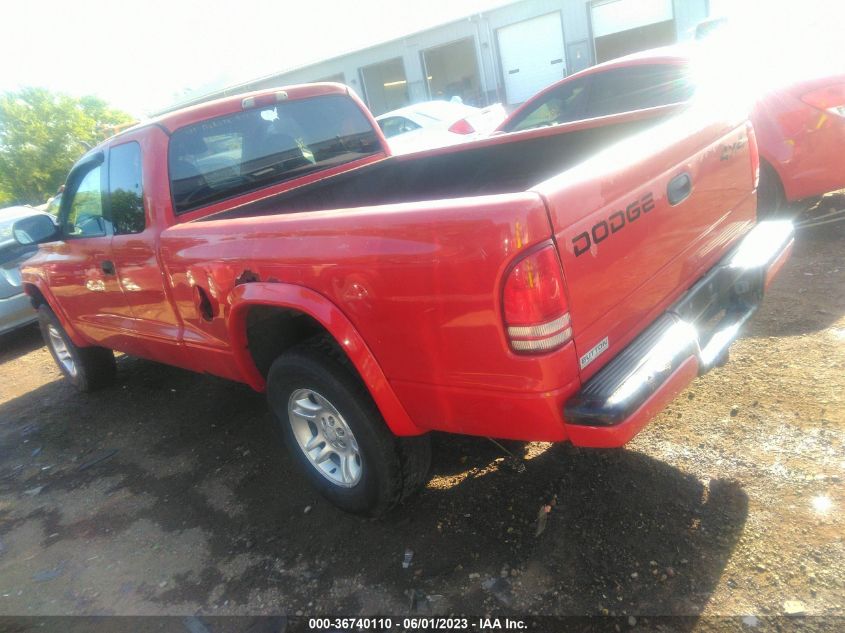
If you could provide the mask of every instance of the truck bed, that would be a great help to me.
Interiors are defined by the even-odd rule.
[[[455,146],[442,150],[394,157],[242,206],[204,218],[210,220],[347,208],[520,192],[566,170],[613,143],[655,124],[655,115],[633,119],[629,117],[609,124],[592,122],[563,126],[553,134],[522,134],[506,143],[495,140]]]

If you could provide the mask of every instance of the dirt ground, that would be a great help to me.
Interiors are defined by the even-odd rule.
[[[624,450],[604,452],[538,444],[506,446],[526,457],[524,473],[488,440],[438,436],[432,482],[419,496],[384,521],[368,521],[340,513],[311,491],[277,442],[262,396],[240,385],[126,357],[120,359],[117,386],[92,395],[77,394],[60,376],[34,327],[0,339],[0,615],[99,614],[333,614],[561,614],[770,616],[790,612],[845,617],[845,220],[818,225],[820,215],[845,206],[845,198],[833,196],[802,216],[795,253],[724,366],[698,379]],[[538,535],[538,513],[551,505],[543,532]],[[407,549],[414,553],[409,569],[401,565]]]

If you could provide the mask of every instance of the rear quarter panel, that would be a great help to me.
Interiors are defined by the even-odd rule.
[[[507,267],[520,253],[552,237],[544,202],[537,194],[523,193],[366,208],[197,222],[175,226],[161,233],[162,255],[178,309],[189,331],[201,331],[220,346],[230,346],[228,326],[233,288],[246,277],[266,283],[292,284],[315,291],[341,310],[358,331],[397,392],[415,391],[415,385],[444,386],[454,389],[504,391],[523,394],[545,392],[571,383],[575,377],[572,345],[539,359],[512,354],[505,339],[501,315],[501,279]],[[445,424],[449,408],[447,403],[430,401],[411,404],[413,421],[430,429]],[[220,317],[208,323],[198,316],[192,287],[202,286],[220,307]]]

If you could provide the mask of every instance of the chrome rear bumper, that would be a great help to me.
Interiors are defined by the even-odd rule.
[[[766,288],[788,258],[794,243],[794,229],[790,221],[770,221],[760,223],[726,256],[702,278],[677,302],[590,380],[564,406],[564,419],[572,442],[580,445],[609,446],[622,445],[634,436],[656,411],[657,399],[664,404],[696,374],[704,373],[724,358],[731,343],[738,335],[741,328],[759,306]],[[603,439],[595,434],[596,426],[608,430],[608,437]],[[593,427],[589,433],[582,427]]]

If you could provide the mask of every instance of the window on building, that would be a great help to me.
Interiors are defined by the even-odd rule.
[[[402,58],[396,58],[360,68],[361,81],[366,101],[371,112],[376,116],[408,105],[410,101],[406,76]]]

